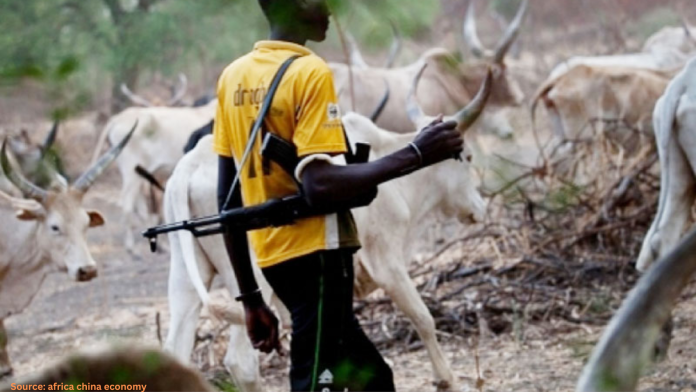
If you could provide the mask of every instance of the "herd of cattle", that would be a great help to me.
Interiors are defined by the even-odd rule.
[[[100,137],[91,168],[70,185],[50,151],[59,125],[55,125],[43,145],[36,146],[21,138],[6,139],[0,152],[0,213],[5,224],[0,231],[0,378],[11,373],[3,320],[28,306],[48,272],[65,271],[78,282],[97,278],[97,268],[85,238],[86,229],[104,224],[101,214],[82,207],[84,193],[110,163],[115,162],[122,178],[120,201],[123,211],[126,249],[133,251],[135,232],[162,219],[172,222],[216,213],[216,160],[211,147],[212,122],[218,102],[214,99],[191,106],[177,106],[184,94],[186,79],[181,77],[181,84],[166,105],[158,106],[122,86],[122,91],[136,105],[117,114],[108,121]],[[642,271],[677,245],[696,195],[696,134],[688,128],[696,126],[696,68],[696,39],[687,23],[679,27],[666,27],[648,39],[640,53],[593,57],[574,57],[556,66],[531,99],[532,120],[540,102],[545,108],[557,142],[575,139],[590,120],[619,120],[655,140],[662,170],[658,213],[645,239],[636,266]],[[489,129],[503,138],[513,133],[513,123],[506,118],[507,108],[521,106],[525,99],[519,84],[506,69],[505,57],[523,25],[529,1],[524,1],[494,50],[485,49],[478,38],[472,0],[464,23],[463,36],[476,59],[461,62],[446,48],[430,48],[414,64],[392,69],[393,55],[386,67],[370,67],[352,43],[351,64],[330,63],[341,105],[346,113],[342,119],[350,142],[369,142],[373,160],[404,146],[438,113],[453,113],[462,134],[471,128]],[[356,256],[355,294],[362,297],[381,287],[413,323],[428,353],[438,389],[453,389],[457,381],[436,337],[434,321],[408,273],[406,252],[420,221],[431,216],[455,217],[465,223],[484,220],[486,204],[475,185],[468,162],[445,162],[381,186],[378,196],[369,207],[354,211],[363,247]],[[238,294],[237,283],[220,237],[195,238],[185,230],[169,235],[170,256],[169,299],[171,322],[164,347],[182,361],[190,361],[200,310],[210,304],[208,294],[214,275],[219,274],[232,298]],[[241,390],[261,390],[258,358],[245,333],[243,310],[232,303],[230,339],[224,364]],[[162,209],[153,209],[147,194],[148,187],[166,183]],[[259,272],[265,298],[275,305],[287,326],[287,315]],[[113,147],[99,157],[106,143]]]

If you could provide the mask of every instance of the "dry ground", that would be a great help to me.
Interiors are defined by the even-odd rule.
[[[112,168],[90,193],[86,204],[102,209],[109,223],[88,233],[92,251],[101,266],[99,279],[86,283],[74,283],[62,274],[51,275],[29,308],[5,321],[10,335],[9,351],[17,377],[38,370],[72,350],[104,342],[133,342],[156,344],[158,339],[157,314],[161,319],[161,332],[164,338],[168,327],[167,291],[168,258],[166,254],[150,254],[144,239],[139,245],[137,256],[130,255],[121,248],[120,212],[116,204],[120,180]],[[552,317],[545,321],[511,320],[514,326],[497,335],[490,333],[439,334],[463,390],[504,391],[572,391],[584,362],[601,332],[601,327]],[[675,313],[676,321],[674,337],[668,360],[650,370],[641,383],[642,391],[696,391],[696,381],[692,359],[696,353],[696,345],[690,337],[696,325],[696,285],[691,285]],[[385,355],[393,365],[398,389],[403,391],[432,390],[431,368],[425,351],[416,343],[396,340],[393,344],[386,345]],[[226,342],[224,333],[218,338],[212,351],[205,336],[215,332],[218,328],[206,320],[198,336],[204,337],[198,347],[197,364],[212,378],[225,379],[221,361]],[[263,356],[262,374],[269,390],[278,391],[287,390],[287,363],[285,358]],[[414,260],[425,260],[437,248],[435,244],[462,232],[462,227],[450,225],[423,236],[413,255]],[[454,248],[433,262],[433,266],[444,268],[454,260],[470,261],[460,249]],[[362,321],[367,324],[379,324],[384,317],[396,318],[403,325],[403,316],[376,312],[361,312]],[[484,294],[478,286],[472,286],[453,299],[464,301]],[[507,146],[523,145],[531,149],[531,139],[528,135],[500,143]],[[432,273],[422,273],[419,282],[425,282],[439,270],[435,269]],[[379,293],[370,300],[380,301]],[[81,141],[89,145],[83,134]]]
[[[88,202],[104,209],[112,224],[91,233],[92,249],[102,268],[100,277],[92,282],[79,284],[69,281],[66,276],[57,274],[48,278],[31,306],[22,313],[12,317],[6,323],[10,337],[9,350],[17,375],[21,376],[37,370],[69,351],[102,342],[137,342],[157,344],[156,314],[161,313],[162,333],[166,333],[168,321],[166,300],[167,256],[148,254],[144,242],[140,248],[142,257],[131,257],[121,250],[118,226],[118,209],[101,197],[114,194],[106,186],[96,190]],[[592,346],[598,339],[601,328],[572,323],[562,320],[552,320],[545,324],[532,323],[525,325],[524,342],[518,339],[516,334],[455,336],[442,333],[441,340],[464,390],[476,390],[477,375],[484,379],[483,391],[571,391]],[[642,391],[696,391],[693,359],[696,354],[696,344],[691,337],[696,326],[696,285],[691,285],[675,312],[675,334],[668,360],[650,370],[640,386]],[[397,347],[389,350],[387,356],[393,365],[398,389],[405,391],[429,390],[431,381],[429,361],[423,349],[409,350]],[[271,358],[262,373],[271,390],[286,390],[285,359]],[[476,288],[462,293],[462,297],[473,295]]]

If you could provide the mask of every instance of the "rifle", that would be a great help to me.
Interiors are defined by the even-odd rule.
[[[149,240],[151,252],[155,252],[157,248],[157,239],[159,235],[182,230],[190,231],[195,237],[200,237],[221,234],[228,230],[233,231],[249,231],[269,227],[277,227],[292,224],[299,219],[330,214],[368,205],[375,198],[374,190],[347,202],[330,205],[316,206],[311,206],[301,192],[297,194],[278,199],[272,199],[255,206],[224,209],[220,214],[151,227],[144,231],[142,235]],[[277,163],[292,176],[299,160],[296,154],[295,146],[272,133],[267,133],[264,139],[261,152],[262,157],[269,159]],[[369,155],[370,145],[362,143],[356,143],[356,152],[346,154],[346,161],[350,164],[367,162]]]

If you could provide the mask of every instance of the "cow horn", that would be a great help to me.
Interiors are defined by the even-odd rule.
[[[177,105],[181,102],[185,95],[187,91],[188,83],[187,77],[183,73],[179,73],[178,77],[179,81],[178,87],[177,87],[168,103],[168,106],[173,106]]]
[[[390,47],[389,54],[385,66],[386,69],[392,68],[395,62],[397,57],[401,50],[403,41],[402,42],[402,37],[399,31],[394,23],[391,20],[390,23],[392,30],[394,39]]]
[[[48,195],[48,192],[40,188],[29,181],[19,172],[11,164],[7,155],[7,139],[5,139],[2,144],[2,148],[0,152],[0,164],[5,175],[22,193],[24,197],[33,199],[41,202],[45,201]]]
[[[370,117],[370,118],[375,124],[382,113],[388,102],[390,97],[390,87],[385,77],[384,81],[385,89],[385,93],[375,110]]]
[[[528,0],[523,0],[519,8],[515,17],[508,27],[494,51],[485,48],[478,37],[475,12],[475,0],[470,0],[464,25],[463,30],[464,39],[467,44],[474,55],[479,58],[488,58],[493,60],[497,64],[501,64],[506,54],[518,35],[522,23],[528,7]]]
[[[132,102],[137,105],[145,107],[151,107],[155,106],[151,102],[144,98],[132,92],[126,84],[122,83],[120,87],[121,92]]]
[[[131,130],[121,141],[121,142],[114,146],[106,153],[91,167],[80,176],[74,183],[72,188],[81,192],[86,192],[96,179],[108,166],[111,163],[116,159],[130,139],[137,126],[138,122],[137,119]]]
[[[457,121],[459,130],[465,130],[474,123],[482,112],[490,95],[491,91],[493,75],[491,69],[489,68],[485,79],[476,95],[468,105],[452,117],[453,120]]]
[[[43,143],[41,149],[41,157],[43,158],[48,150],[52,147],[56,139],[59,126],[59,121],[57,120],[53,123],[52,127]]]
[[[346,41],[348,45],[350,57],[350,65],[354,67],[364,69],[369,67],[362,55],[358,47],[357,42],[354,37],[347,31],[344,33]]]
[[[518,35],[528,8],[528,0],[523,0],[515,17],[508,27],[503,37],[499,42],[495,50],[493,58],[494,63],[498,64],[502,63],[506,54],[514,42]]]
[[[484,48],[478,36],[475,15],[475,6],[474,4],[476,0],[469,0],[469,4],[463,28],[463,37],[473,55],[478,58],[489,57],[493,55],[489,50]]]
[[[408,93],[406,100],[406,108],[408,116],[411,121],[418,126],[425,114],[420,106],[417,101],[417,87],[420,80],[428,64],[424,61],[412,83],[412,85]]]

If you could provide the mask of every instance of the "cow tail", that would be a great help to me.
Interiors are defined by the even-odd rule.
[[[188,180],[195,171],[184,165],[179,164],[171,177],[174,181],[168,181],[165,191],[165,219],[169,222],[176,222],[191,219]],[[187,273],[205,308],[209,307],[210,300],[207,289],[204,284],[197,266],[196,252],[201,250],[190,231],[182,230],[169,234],[177,237],[180,247],[177,249],[172,248],[171,252],[178,251],[182,253]],[[186,180],[183,184],[176,180]],[[189,169],[182,173],[180,169]]]

